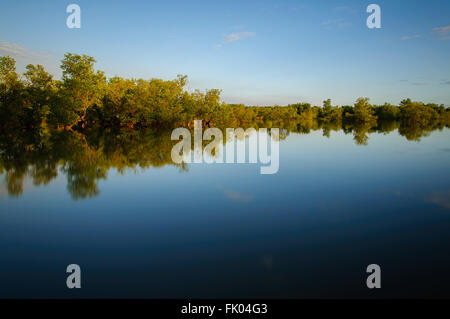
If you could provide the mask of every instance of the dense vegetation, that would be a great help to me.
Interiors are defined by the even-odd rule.
[[[359,98],[353,106],[332,106],[331,100],[325,100],[322,107],[301,103],[287,106],[261,107],[247,107],[241,104],[227,104],[220,101],[220,90],[214,89],[203,92],[196,91],[190,94],[185,88],[187,77],[183,75],[172,81],[157,79],[146,80],[140,79],[125,79],[118,77],[107,79],[102,71],[95,71],[94,66],[95,61],[92,57],[67,53],[61,63],[62,75],[61,80],[56,80],[39,65],[28,65],[22,77],[16,73],[14,58],[0,57],[0,126],[18,126],[27,128],[74,129],[80,130],[89,127],[129,127],[127,128],[190,126],[194,119],[202,119],[207,126],[228,127],[246,126],[251,123],[272,126],[286,121],[336,123],[377,126],[377,122],[387,120],[400,122],[405,125],[423,128],[430,126],[448,126],[450,122],[450,110],[442,105],[428,104],[404,99],[398,107],[387,103],[379,106],[370,104],[368,98]]]
[[[96,196],[99,192],[98,181],[107,178],[108,171],[113,168],[121,172],[131,169],[177,165],[171,159],[171,150],[175,142],[170,140],[171,130],[174,126],[192,126],[193,119],[202,119],[205,126],[228,127],[277,127],[281,129],[279,138],[284,139],[291,132],[306,134],[312,131],[322,130],[324,136],[330,136],[330,131],[342,131],[346,134],[352,134],[356,145],[367,145],[370,134],[376,132],[387,133],[396,130],[409,140],[417,141],[434,130],[450,126],[450,110],[442,105],[426,104],[405,99],[397,106],[386,104],[379,106],[370,104],[368,98],[359,98],[353,106],[333,106],[328,99],[320,107],[302,103],[281,107],[249,107],[220,102],[220,91],[215,89],[203,93],[199,92],[190,93],[185,90],[186,77],[180,76],[173,81],[112,78],[107,80],[102,72],[94,70],[94,58],[66,53],[62,63],[63,76],[61,80],[56,80],[39,65],[28,65],[24,74],[20,76],[16,73],[14,60],[9,57],[0,57],[0,174],[4,175],[8,195],[15,196],[22,194],[25,180],[30,180],[36,185],[45,185],[62,173],[67,176],[67,188],[74,199]],[[180,170],[187,170],[187,166],[181,165]]]

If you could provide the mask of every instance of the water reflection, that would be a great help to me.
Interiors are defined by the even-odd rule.
[[[108,171],[112,168],[123,174],[130,169],[145,169],[170,165],[178,166],[181,172],[189,170],[187,164],[176,165],[171,158],[171,150],[176,141],[170,140],[171,130],[89,130],[82,133],[74,130],[46,132],[39,131],[31,132],[3,132],[0,136],[0,172],[4,177],[7,194],[12,197],[19,196],[23,193],[27,178],[31,179],[34,186],[47,185],[61,173],[67,177],[67,189],[73,199],[91,198],[100,194],[99,181],[107,179]],[[324,136],[329,137],[332,131],[341,131],[347,134],[352,134],[357,145],[368,145],[370,134],[375,133],[387,133],[396,131],[410,141],[419,141],[435,129],[443,130],[443,125],[412,126],[393,121],[388,122],[382,121],[375,125],[370,123],[355,125],[344,124],[340,122],[322,123],[315,121],[305,121],[301,122],[265,123],[261,127],[281,127],[280,140],[284,139],[291,133],[309,134],[313,131],[322,130]],[[234,200],[247,202],[251,200],[250,196],[237,193],[217,186],[226,196]],[[429,201],[436,202],[436,197],[431,197]]]

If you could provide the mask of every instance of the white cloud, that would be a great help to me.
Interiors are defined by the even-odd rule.
[[[40,54],[33,52],[30,50],[19,45],[18,44],[5,41],[0,41],[0,55],[4,56],[8,55],[18,60],[23,62],[27,62],[31,60],[39,59],[43,59],[47,57]]]
[[[450,33],[450,25],[446,25],[448,26],[438,27],[431,30],[434,32],[440,34],[446,34]]]
[[[246,38],[255,36],[257,34],[254,32],[250,32],[247,31],[243,32],[234,33],[227,35],[225,39],[221,42],[224,43],[228,43],[233,42],[238,40],[242,40]]]
[[[59,64],[57,59],[51,55],[46,55],[33,51],[15,43],[0,40],[0,56],[10,56],[16,60],[17,71],[21,72],[25,71],[25,66],[28,64],[40,64],[45,66],[47,72],[52,73],[56,78],[60,73]]]
[[[445,26],[439,27],[432,29],[432,32],[439,35],[440,36],[440,40],[450,40],[450,25]]]

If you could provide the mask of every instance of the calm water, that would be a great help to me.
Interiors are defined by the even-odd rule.
[[[277,175],[259,175],[259,164],[191,164],[184,168],[171,165],[165,142],[154,136],[144,142],[138,137],[123,139],[111,138],[56,137],[43,141],[9,141],[4,144],[0,194],[0,297],[250,297],[450,297],[450,130],[433,132],[417,141],[409,141],[397,132],[369,134],[367,145],[356,145],[354,135],[333,130],[327,138],[319,131],[303,134],[292,133],[280,143],[280,169]],[[382,271],[382,290],[372,291],[366,288],[366,266],[373,263],[380,264]],[[82,268],[82,289],[66,289],[66,267],[74,262]]]

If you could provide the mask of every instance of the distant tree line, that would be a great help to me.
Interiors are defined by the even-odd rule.
[[[228,127],[245,126],[251,123],[258,127],[262,123],[268,127],[287,121],[306,123],[316,121],[323,124],[378,126],[384,121],[398,121],[403,126],[415,126],[422,130],[432,126],[450,126],[450,110],[443,105],[403,100],[398,106],[386,103],[382,105],[371,105],[368,98],[359,98],[353,106],[333,106],[330,99],[323,102],[323,106],[312,106],[306,102],[284,106],[261,107],[255,106],[249,107],[242,104],[228,104],[220,101],[220,90],[212,89],[205,92],[196,91],[190,94],[185,88],[187,77],[181,75],[170,81],[158,79],[145,80],[141,79],[106,78],[103,72],[94,69],[95,59],[86,55],[67,53],[61,63],[62,75],[61,80],[56,80],[40,65],[27,65],[25,73],[21,76],[16,73],[15,60],[8,56],[0,57],[0,125],[4,127],[18,126],[26,128],[75,129],[83,129],[88,127],[133,128],[166,127],[186,125],[191,126],[194,119],[202,119],[206,126]]]

